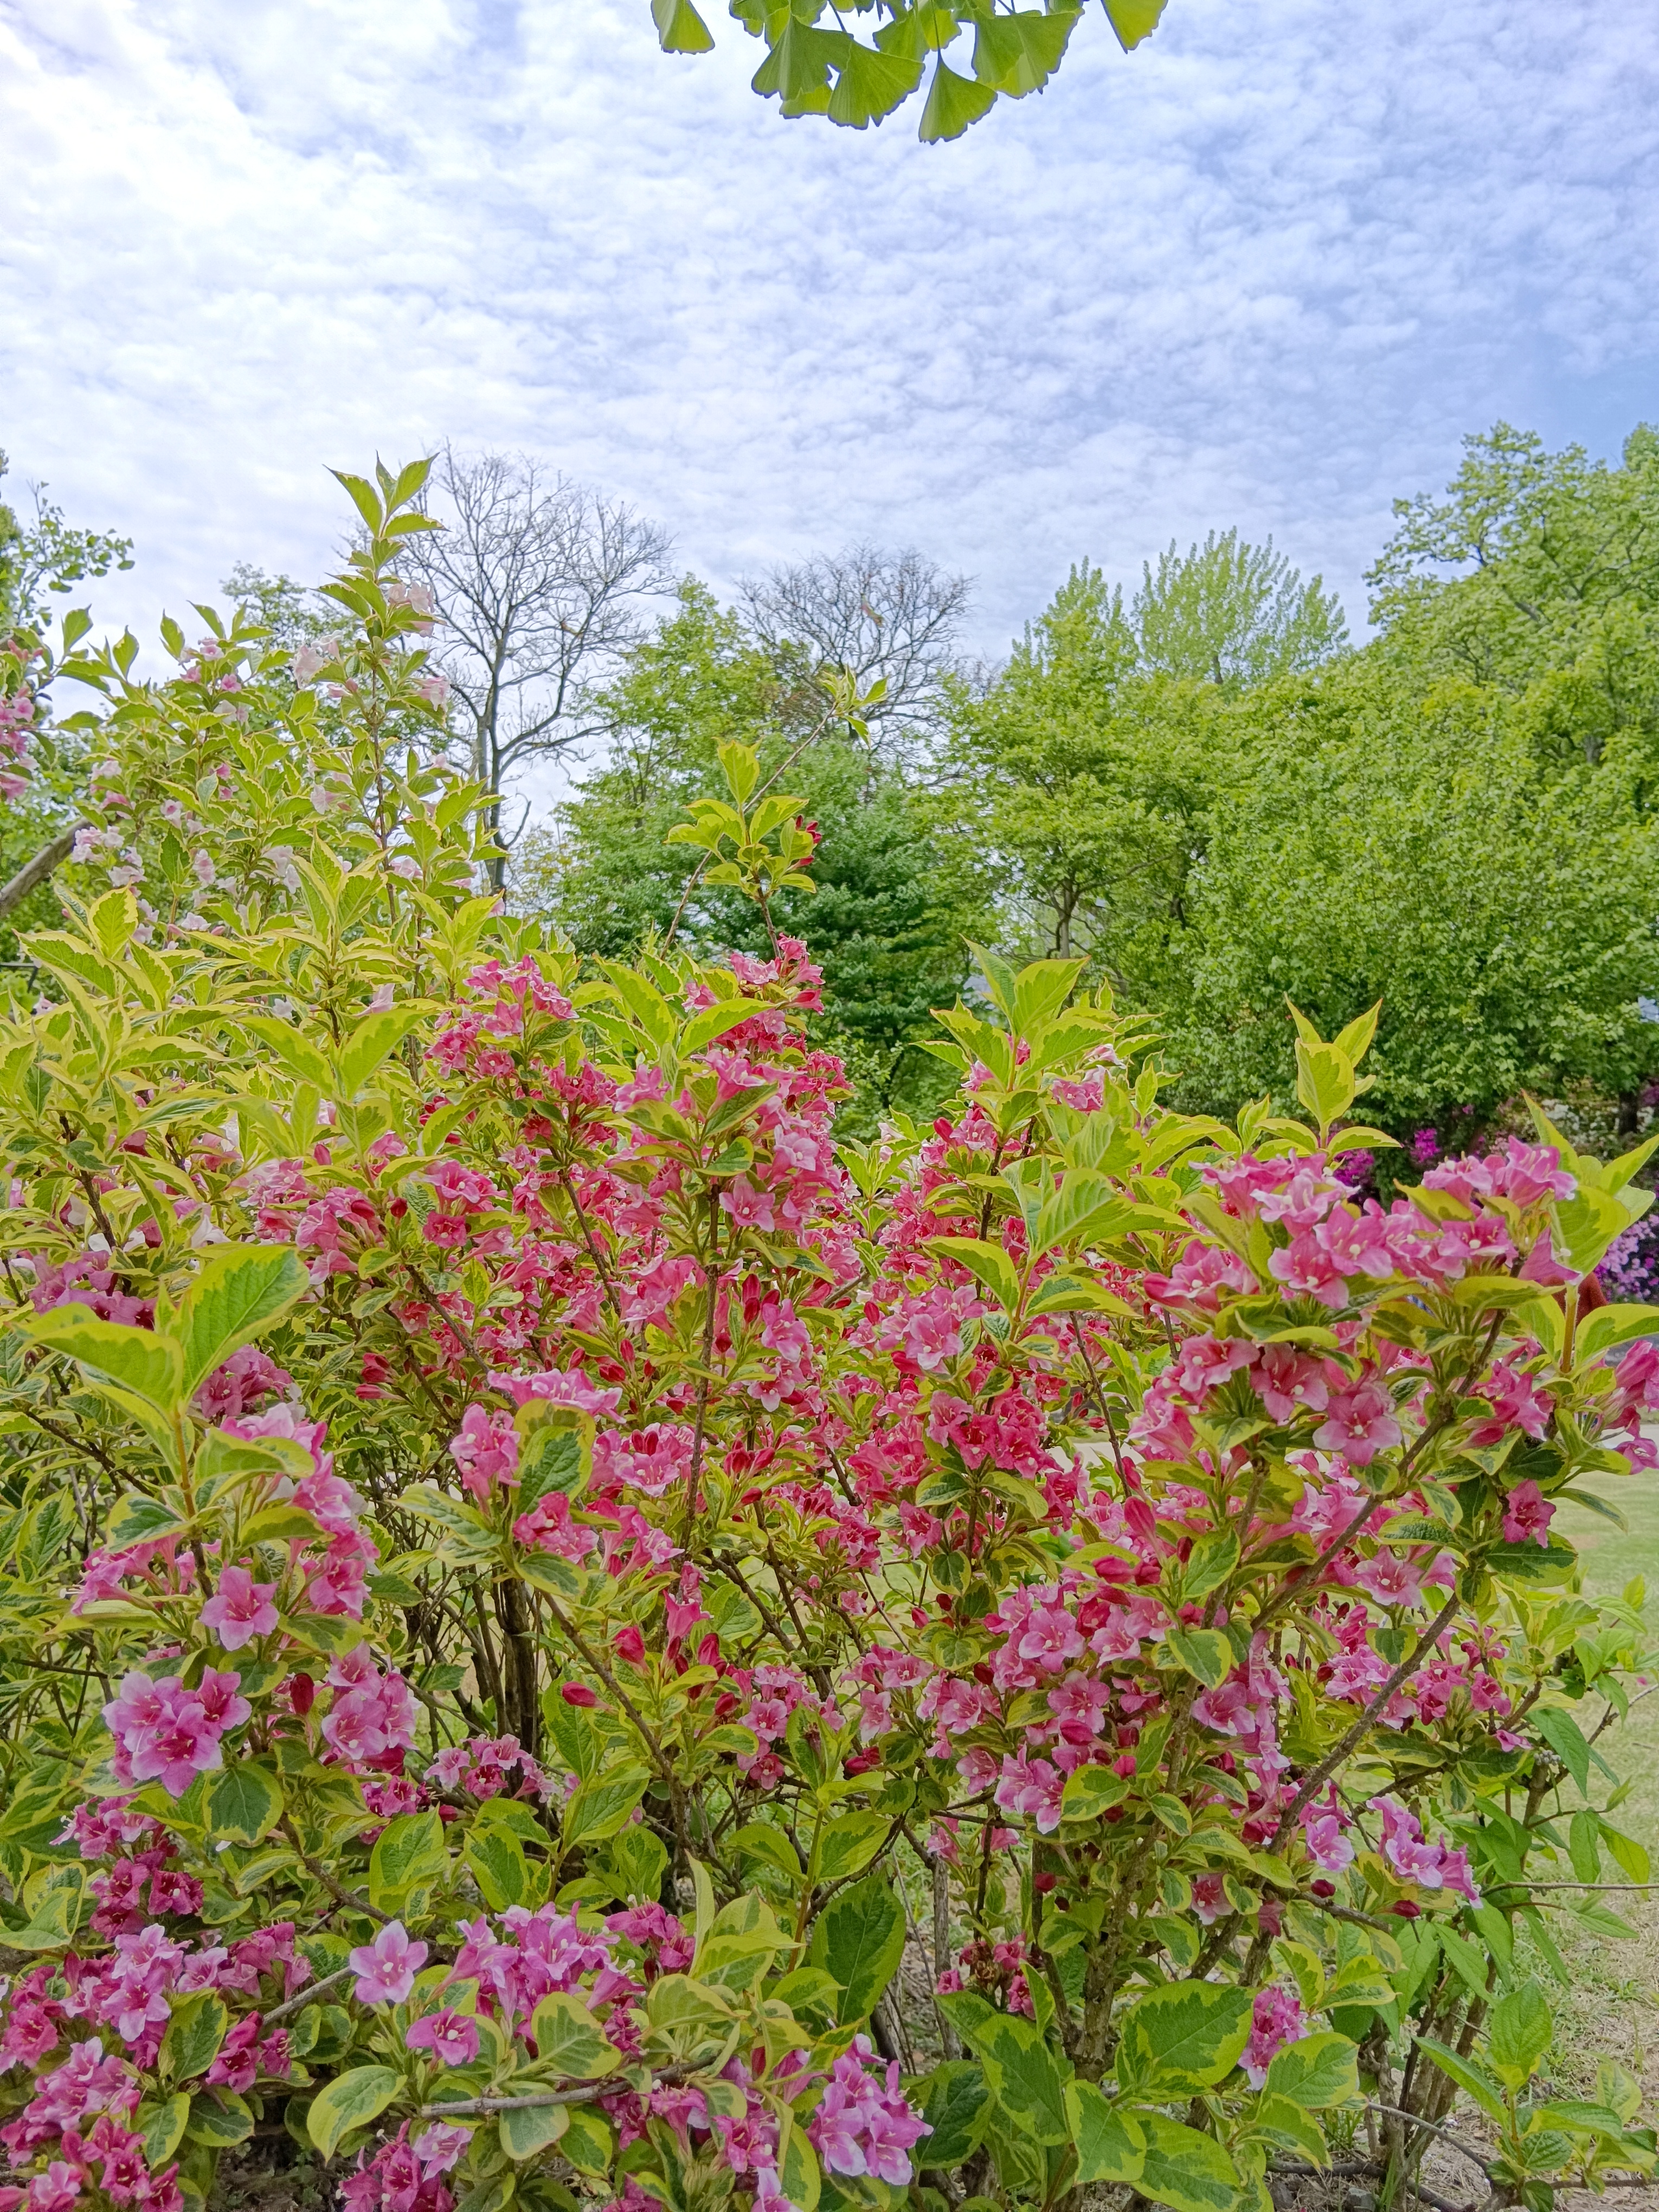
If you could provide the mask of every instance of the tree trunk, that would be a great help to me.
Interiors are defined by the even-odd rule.
[[[36,854],[9,883],[0,889],[0,921],[3,920],[69,856],[81,825],[77,822]]]
[[[533,1758],[538,1754],[541,1730],[538,1672],[532,1618],[525,1585],[514,1577],[499,1585],[499,1614],[505,1638],[503,1675],[504,1726],[507,1731],[515,1735],[523,1752]]]

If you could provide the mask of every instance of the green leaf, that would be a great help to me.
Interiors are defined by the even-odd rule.
[[[1091,1765],[1077,1768],[1066,1781],[1061,1796],[1061,1820],[1095,1819],[1105,1811],[1121,1804],[1127,1795],[1128,1783],[1107,1766]]]
[[[1310,2111],[1322,2111],[1358,2097],[1357,2048],[1346,2037],[1326,2032],[1311,2034],[1281,2048],[1269,2065],[1265,2088]]]
[[[340,1103],[349,1103],[422,1018],[422,1009],[410,1004],[370,1012],[357,1024],[347,1043],[337,1053]]]
[[[981,1237],[939,1237],[926,1239],[927,1250],[964,1267],[988,1294],[1011,1314],[1019,1300],[1019,1274],[1001,1247]]]
[[[1601,1838],[1628,1879],[1634,1882],[1644,1884],[1650,1881],[1650,1860],[1649,1851],[1634,1839],[1611,1827],[1604,1819],[1599,1821]]]
[[[621,2063],[621,2054],[607,2039],[590,2009],[569,1992],[556,1992],[543,1998],[532,2015],[531,2032],[537,2048],[538,2063],[565,2079],[584,2081],[599,2079],[611,2073]]]
[[[863,1871],[878,1855],[890,1832],[890,1822],[879,1813],[866,1811],[849,1814],[827,1825],[819,1838],[817,1874],[820,1881],[831,1882]]]
[[[561,2142],[562,2156],[580,2173],[602,2177],[608,2175],[615,2152],[615,2138],[606,2120],[589,2105],[568,2106],[569,2124]]]
[[[1237,2212],[1241,2202],[1238,2175],[1224,2148],[1214,2138],[1157,2112],[1137,2113],[1147,2139],[1142,2171],[1134,2185],[1143,2197],[1173,2208],[1173,2212]]]
[[[1166,1649],[1181,1667],[1209,1688],[1218,1686],[1232,1668],[1234,1656],[1230,1641],[1224,1634],[1217,1630],[1170,1628],[1165,1638]]]
[[[241,2097],[226,2087],[217,2086],[196,2095],[191,2100],[185,2133],[189,2141],[221,2149],[247,2141],[253,2135],[254,2121],[252,2111]]]
[[[236,1350],[252,1342],[291,1308],[310,1286],[306,1267],[289,1247],[225,1245],[209,1251],[172,1320],[184,1346],[184,1390],[190,1395]]]
[[[572,2108],[567,2105],[550,2105],[501,2112],[499,2116],[499,2135],[501,2147],[510,2160],[519,2163],[560,2142],[568,2130]]]
[[[1321,2169],[1328,2163],[1328,2154],[1322,2129],[1307,2111],[1286,2096],[1268,2091],[1263,2093],[1254,2116],[1253,2131],[1299,2153]]]
[[[386,2066],[369,2065],[351,2069],[326,2085],[313,2101],[307,2113],[307,2125],[312,2141],[325,2160],[331,2158],[344,2135],[368,2124],[385,2110],[399,2091],[399,2076]]]
[[[1485,1556],[1486,1566],[1496,1577],[1512,1582],[1548,1583],[1564,1581],[1574,1572],[1579,1565],[1577,1552],[1570,1545],[1553,1539],[1546,1547],[1531,1541],[1498,1544],[1489,1548]]]
[[[191,2106],[189,2094],[181,2091],[156,2106],[141,2107],[136,2124],[143,2138],[145,2162],[155,2173],[169,2161],[183,2137]]]
[[[817,1917],[808,1949],[807,1962],[829,1972],[842,1989],[839,2021],[847,2027],[866,2018],[897,1969],[904,1948],[905,1924],[902,1909],[888,1884],[878,1876],[872,1876],[836,1895]]]
[[[1118,2077],[1121,2089],[1189,2092],[1218,2084],[1237,2064],[1250,2033],[1252,2000],[1249,1991],[1204,1981],[1188,1980],[1158,1988],[1140,1997],[1123,2017],[1118,2055]]]
[[[204,2073],[218,2052],[228,2027],[228,2011],[221,1999],[211,1991],[197,1991],[173,2004],[160,2054],[161,2072],[168,2081],[186,2081]]]
[[[148,1540],[180,1533],[186,1525],[164,1502],[139,1493],[129,1492],[119,1498],[111,1513],[101,1540],[111,1549],[125,1549]]]
[[[854,40],[842,62],[825,113],[832,123],[860,130],[880,122],[915,91],[921,80],[922,62],[890,51],[874,50]]]
[[[1066,2083],[1065,2097],[1078,2159],[1077,2182],[1083,2185],[1101,2182],[1136,2185],[1144,2171],[1146,2146],[1146,2131],[1136,2114],[1119,2111],[1093,2083],[1079,2080]]]
[[[1574,1717],[1562,1707],[1536,1707],[1530,1717],[1532,1725],[1565,1765],[1581,1794],[1588,1792],[1591,1754],[1589,1746]]]
[[[273,1017],[244,1015],[240,1025],[268,1046],[285,1071],[300,1083],[312,1086],[323,1098],[331,1097],[335,1088],[335,1073],[325,1054],[288,1022]]]
[[[1061,2077],[1040,2029],[1030,2020],[998,2012],[970,1992],[941,1996],[940,2008],[979,2058],[992,2092],[1005,2112],[1036,2143],[1055,2146],[1069,2142],[1071,2134]]]
[[[1105,9],[1121,46],[1125,52],[1130,52],[1157,28],[1167,0],[1104,0]]]
[[[208,1786],[207,1802],[210,1837],[215,1841],[228,1840],[247,1847],[260,1842],[282,1816],[284,1801],[276,1779],[264,1766],[240,1759],[213,1777]]]
[[[1599,1822],[1595,1812],[1582,1808],[1572,1815],[1569,1833],[1570,1856],[1575,1875],[1583,1881],[1595,1883],[1601,1879],[1601,1862],[1599,1844]]]
[[[369,1871],[369,1901],[377,1911],[394,1916],[405,1909],[416,1890],[429,1890],[445,1879],[449,1864],[440,1814],[434,1809],[398,1816],[385,1826],[372,1850]]]
[[[933,2131],[925,2138],[927,2166],[945,2170],[961,2164],[980,2144],[991,2112],[992,2096],[981,2069],[969,2061],[945,2061],[907,2089],[907,2099]]]
[[[1570,1199],[1556,1200],[1553,1209],[1559,1232],[1559,1244],[1567,1263],[1583,1273],[1596,1267],[1613,1243],[1638,1217],[1619,1196],[1581,1180],[1576,1195]]]
[[[1499,2124],[1506,2124],[1508,2115],[1501,2083],[1478,2061],[1465,2057],[1432,2038],[1419,2035],[1416,2046],[1472,2097]]]
[[[802,1878],[802,1869],[793,1844],[781,1829],[769,1822],[758,1820],[745,1824],[732,1832],[729,1839],[729,1847],[742,1855],[757,1860],[786,1875],[793,1882],[798,1885]]]
[[[1493,2008],[1487,2025],[1486,2055],[1494,2073],[1510,2089],[1522,2089],[1549,2048],[1553,2031],[1553,2014],[1536,1979],[1530,1979],[1503,1998]]]
[[[1043,88],[1061,58],[1081,10],[1062,10],[1051,13],[1035,11],[988,15],[975,18],[975,76],[981,82],[1014,98]],[[1071,966],[1074,975],[1079,963],[1054,963],[1042,965]]]
[[[994,88],[958,74],[940,57],[937,59],[918,134],[923,143],[933,143],[957,139],[990,111],[997,97]]]
[[[624,1765],[618,1768],[598,1773],[580,1783],[564,1809],[562,1837],[567,1850],[579,1844],[603,1841],[618,1832],[640,1802],[650,1778],[648,1770],[640,1765]]]
[[[1219,1588],[1237,1569],[1240,1555],[1238,1539],[1231,1531],[1216,1531],[1198,1539],[1182,1571],[1182,1596],[1187,1602],[1199,1600]]]
[[[519,1838],[504,1829],[492,1826],[475,1832],[466,1844],[465,1859],[490,1910],[499,1912],[526,1903],[530,1887],[529,1867]]]
[[[822,2195],[822,2177],[816,2153],[809,2138],[791,2117],[783,2141],[779,2177],[783,2194],[798,2212],[817,2212]]]
[[[86,1369],[129,1389],[163,1412],[172,1412],[184,1397],[184,1348],[179,1340],[155,1331],[99,1320],[82,1306],[58,1306],[24,1326],[23,1333],[37,1346],[65,1355]]]
[[[1333,1044],[1312,1044],[1299,1037],[1294,1048],[1298,1074],[1297,1090],[1298,1099],[1314,1115],[1322,1132],[1346,1111],[1352,1103],[1356,1089],[1355,1072],[1346,1057]]]
[[[0,1929],[0,1939],[8,1948],[29,1952],[51,1951],[66,1948],[74,1938],[81,1911],[86,1878],[82,1867],[67,1864],[53,1872],[48,1888],[38,1898],[25,1927]]]

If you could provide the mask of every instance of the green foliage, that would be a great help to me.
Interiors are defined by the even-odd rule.
[[[927,82],[920,135],[926,143],[956,137],[989,111],[999,94],[1016,98],[1042,88],[1059,64],[1081,10],[1073,8],[998,10],[961,0],[857,0],[828,27],[821,0],[797,0],[789,7],[769,6],[766,0],[732,0],[731,11],[769,50],[751,83],[756,93],[778,99],[784,118],[821,114],[835,124],[861,130],[880,122]],[[715,40],[692,0],[651,0],[652,15],[664,52],[697,55],[711,50]],[[1107,16],[1123,51],[1129,52],[1158,26],[1165,0],[1108,0]],[[943,51],[965,33],[973,33],[970,76],[945,64]],[[863,18],[878,18],[866,37]]]

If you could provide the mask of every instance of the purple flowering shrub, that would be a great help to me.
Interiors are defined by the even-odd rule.
[[[1433,1165],[1383,1207],[1352,1170],[1389,1140],[1348,1122],[1371,1024],[1298,1043],[1304,1122],[1248,1108],[1233,1126],[1166,1113],[1139,1036],[1067,962],[981,963],[995,1012],[941,1015],[959,1090],[933,1125],[837,1146],[841,1069],[806,1034],[820,979],[804,943],[706,964],[663,945],[591,973],[473,887],[483,797],[409,733],[434,727],[423,608],[394,576],[419,477],[351,486],[369,537],[334,587],[342,635],[279,665],[246,624],[222,626],[154,688],[105,661],[96,799],[120,853],[29,950],[43,977],[0,1024],[3,1445],[0,2212],[199,2212],[228,2147],[279,2129],[325,2162],[351,2212],[890,2211],[914,2190],[1037,2208],[1109,2182],[1178,2212],[1265,2212],[1270,2178],[1379,2107],[1378,2186],[1398,2189],[1459,2084],[1488,2098],[1510,2197],[1650,2172],[1654,2148],[1616,2068],[1589,2104],[1534,2099],[1549,2008],[1515,1966],[1516,1927],[1616,1926],[1594,1884],[1648,1871],[1590,1779],[1644,1652],[1638,1601],[1590,1606],[1555,1517],[1562,1498],[1651,1475],[1659,1313],[1583,1289],[1648,1197],[1551,1129]],[[728,805],[702,802],[687,842],[758,902],[811,866],[813,836],[734,745]]]

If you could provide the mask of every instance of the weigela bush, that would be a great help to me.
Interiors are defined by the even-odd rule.
[[[89,890],[29,947],[39,976],[2,1029],[6,1772],[2,2207],[205,2204],[225,2149],[279,2129],[331,2165],[352,2212],[540,2212],[1052,2203],[1100,2182],[1182,2212],[1268,2211],[1267,2176],[1360,2140],[1395,2192],[1462,2084],[1492,2121],[1486,2160],[1510,2199],[1653,2166],[1633,2085],[1616,2067],[1577,2102],[1538,2090],[1562,1925],[1617,1935],[1601,1871],[1647,1878],[1595,1742],[1625,1710],[1643,1599],[1586,1600],[1558,1507],[1651,1468],[1659,1370],[1647,1307],[1598,1304],[1583,1278],[1641,1211],[1637,1153],[1603,1168],[1555,1136],[1435,1167],[1387,1210],[1354,1197],[1343,1163],[1387,1139],[1348,1122],[1371,1020],[1299,1047],[1304,1123],[1254,1104],[1232,1126],[1164,1112],[1148,1041],[1066,962],[981,963],[983,1000],[939,1016],[960,1091],[935,1124],[838,1147],[839,1063],[805,1041],[819,977],[802,942],[708,966],[660,945],[593,969],[473,889],[482,794],[446,766],[422,605],[395,581],[421,473],[349,483],[367,538],[332,590],[342,634],[289,661],[240,616],[147,686],[122,651],[69,667],[100,691]],[[811,839],[743,748],[727,749],[732,799],[687,827],[707,866],[758,898],[811,866]]]

